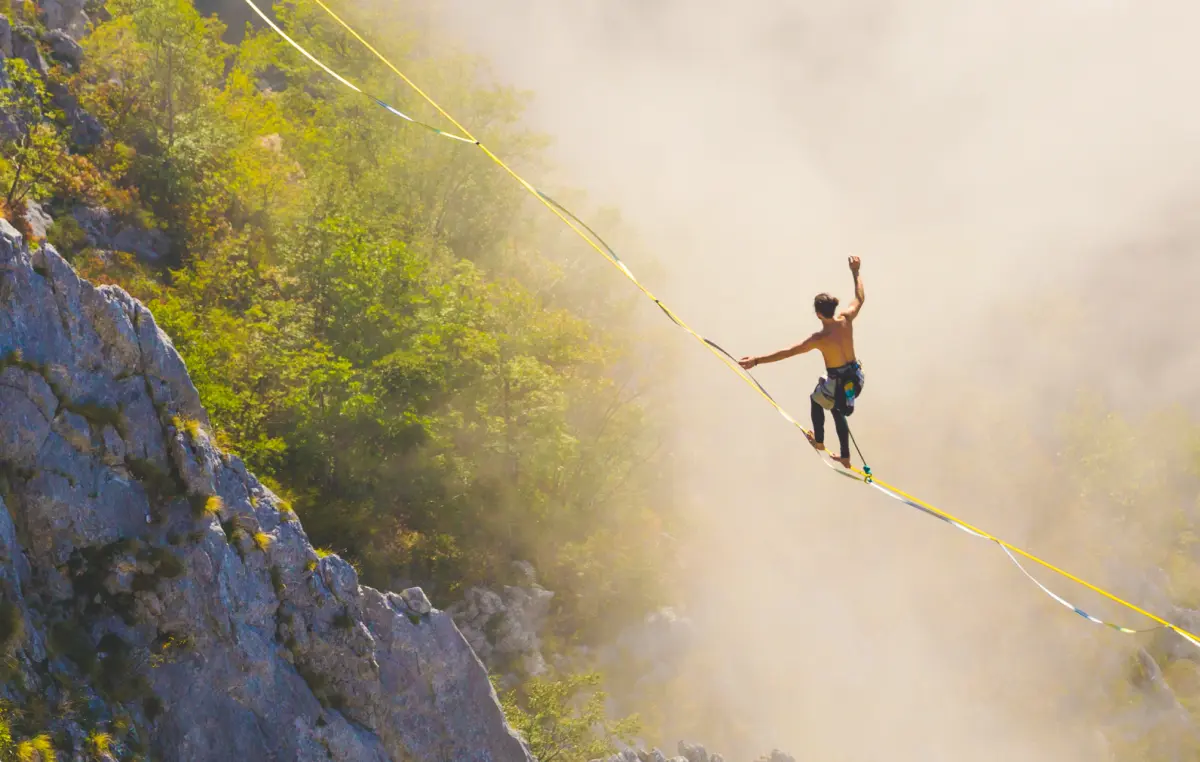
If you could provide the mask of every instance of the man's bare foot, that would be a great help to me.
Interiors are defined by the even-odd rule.
[[[840,464],[847,469],[851,468],[851,462],[850,458],[843,458],[835,456],[831,456],[832,459]]]
[[[825,451],[825,445],[821,442],[817,442],[811,434],[807,432],[805,432],[806,437],[811,446],[816,450],[820,452]]]

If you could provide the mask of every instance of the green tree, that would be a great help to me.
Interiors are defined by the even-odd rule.
[[[608,719],[605,712],[605,693],[596,689],[601,679],[597,672],[563,676],[559,678],[531,678],[522,688],[503,694],[501,703],[509,722],[524,738],[537,762],[584,762],[609,755],[618,750],[617,742],[631,743],[641,728],[637,716],[629,716],[616,721]]]
[[[13,211],[28,197],[41,198],[49,195],[56,183],[65,177],[68,150],[61,130],[50,120],[62,118],[62,113],[52,108],[44,81],[23,59],[10,58],[3,61],[7,84],[0,89],[0,113],[6,113],[13,128],[3,139],[4,151],[0,161],[0,175],[3,179],[4,206]]]
[[[191,242],[186,222],[195,207],[204,207],[205,172],[219,166],[223,124],[212,107],[223,82],[226,61],[232,50],[220,40],[225,27],[215,18],[202,19],[188,0],[111,0],[106,9],[112,20],[100,25],[83,42],[85,53],[83,69],[74,86],[85,106],[114,132],[119,144],[112,153],[123,161],[124,184],[136,189],[141,199],[185,247]]]
[[[111,0],[111,17],[87,40],[89,59],[73,86],[86,107],[102,115],[114,139],[100,150],[112,186],[131,189],[186,248],[187,256],[168,272],[95,258],[79,264],[88,275],[116,280],[147,302],[184,356],[223,446],[241,455],[257,473],[288,489],[313,539],[354,559],[367,583],[389,587],[417,579],[436,595],[453,595],[462,585],[503,582],[516,559],[532,560],[555,596],[561,637],[593,637],[655,602],[667,554],[661,539],[672,520],[668,485],[658,485],[661,437],[645,403],[653,391],[632,348],[640,334],[626,315],[629,297],[561,253],[566,243],[546,230],[554,218],[529,216],[525,193],[472,150],[413,128],[333,82],[268,31],[251,33],[235,48],[219,42],[220,27],[178,0]],[[413,60],[488,137],[532,165],[544,140],[520,128],[521,99],[505,89],[479,85],[479,67],[465,60]],[[420,108],[389,71],[306,4],[277,6],[280,22],[317,55],[407,110]],[[385,14],[371,19],[384,39],[401,39],[399,21]],[[563,288],[565,273],[592,280],[593,290]],[[574,304],[586,292],[586,313]],[[610,319],[621,337],[601,326]]]

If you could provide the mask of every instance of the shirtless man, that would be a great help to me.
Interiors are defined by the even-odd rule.
[[[820,378],[810,398],[813,430],[810,440],[815,449],[824,450],[824,410],[831,409],[840,445],[840,456],[833,459],[846,467],[850,467],[849,431],[846,418],[853,413],[855,400],[861,393],[864,383],[864,374],[855,354],[853,338],[853,323],[866,299],[860,274],[860,258],[852,255],[848,260],[850,270],[854,278],[855,298],[845,310],[835,316],[838,299],[824,292],[815,296],[814,307],[823,327],[799,344],[770,354],[758,357],[750,356],[742,358],[738,363],[746,370],[759,364],[774,362],[817,349],[823,354],[828,376]]]

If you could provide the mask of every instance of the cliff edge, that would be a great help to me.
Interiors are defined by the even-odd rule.
[[[419,587],[390,594],[359,585],[354,567],[335,555],[317,554],[292,510],[254,477],[237,457],[220,451],[209,436],[207,417],[181,357],[145,307],[118,287],[89,285],[49,245],[31,249],[10,224],[0,219],[0,619],[5,698],[12,706],[44,705],[47,728],[58,747],[81,749],[100,729],[111,735],[111,757],[149,756],[157,760],[439,760],[461,762],[523,762],[533,758],[506,723],[484,667],[448,615],[433,608]]]

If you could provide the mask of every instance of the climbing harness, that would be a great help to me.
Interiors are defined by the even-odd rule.
[[[1200,649],[1200,637],[1030,553],[931,505],[875,477],[850,432],[851,439],[863,463],[861,470],[852,466],[844,468],[823,456],[822,461],[837,472],[873,488],[898,501],[941,520],[974,537],[997,544],[1026,577],[1050,597],[1089,621],[1128,634],[1137,634],[1165,628],[1174,632]],[[368,98],[392,114],[443,137],[476,146],[531,194],[590,246],[619,270],[674,323],[700,342],[764,398],[787,421],[811,439],[812,434],[777,402],[751,374],[741,367],[732,355],[716,343],[695,331],[640,282],[626,265],[602,239],[575,215],[533,186],[479,140],[321,0],[312,1],[427,102],[462,134],[450,133],[411,117],[353,84],[310,53],[281,29],[251,0],[245,0],[252,10],[285,41],[338,82]],[[1155,622],[1157,626],[1139,630],[1116,625],[1092,616],[1053,592],[1039,581],[1022,565],[1017,556],[1036,563],[1047,569]]]

